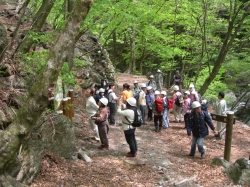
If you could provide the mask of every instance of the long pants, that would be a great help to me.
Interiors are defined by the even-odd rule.
[[[117,106],[116,108],[116,103],[109,103],[109,106],[108,104],[110,111],[109,119],[110,125],[115,125],[115,120],[116,110]]]
[[[163,114],[163,121],[165,128],[168,128],[169,126],[169,121],[168,114],[168,110],[169,109],[165,108]]]
[[[129,145],[130,149],[130,153],[133,154],[135,154],[137,151],[137,142],[135,138],[135,128],[133,129],[131,129],[124,131],[125,136],[126,140]]]
[[[158,83],[156,83],[157,89],[157,90],[161,92],[162,90],[162,84]]]
[[[187,128],[188,120],[188,116],[191,114],[185,114],[184,116],[185,128]]]
[[[190,155],[195,155],[196,149],[196,143],[198,145],[198,149],[201,154],[203,154],[205,151],[203,147],[203,144],[204,138],[197,138],[193,136],[192,138],[192,142]]]
[[[146,122],[146,118],[145,120],[146,116],[146,105],[140,105],[140,109],[142,118],[142,124],[145,124]]]
[[[177,121],[178,123],[180,119],[181,121],[181,107],[177,106],[178,105],[174,104],[173,111],[176,123]]]
[[[162,122],[163,116],[161,115],[154,115],[154,124],[156,129],[159,129],[157,128],[161,129],[162,127]],[[159,120],[159,124],[158,122]]]
[[[150,109],[149,105],[148,107],[148,120],[152,120],[153,116],[152,118],[152,109]]]
[[[107,120],[106,122],[101,123],[103,124],[98,125],[98,129],[101,143],[102,145],[108,147],[109,145],[109,144],[108,140],[107,135],[109,131],[109,128]]]
[[[94,135],[96,140],[100,140],[98,129],[98,127],[95,123],[94,120],[90,119],[89,118],[89,122],[93,131],[94,131]]]

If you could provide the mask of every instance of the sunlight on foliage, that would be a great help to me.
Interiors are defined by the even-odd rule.
[[[59,78],[60,77],[62,80],[62,82],[72,85],[76,84],[74,83],[76,82],[74,77],[75,77],[72,71],[69,71],[69,67],[67,62],[64,62],[64,63],[61,70]]]

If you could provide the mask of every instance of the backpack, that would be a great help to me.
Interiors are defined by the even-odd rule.
[[[134,121],[128,125],[130,125],[130,124],[134,127],[140,127],[142,123],[142,117],[141,112],[138,108],[137,110],[137,107],[133,107],[132,109],[134,112]],[[130,121],[126,118],[128,117],[125,117],[128,122]]]
[[[109,96],[112,92],[113,94],[113,91],[109,92],[105,95],[105,99],[106,97],[108,100],[108,104],[109,106],[109,102],[110,104],[113,99],[111,101],[109,100]]]
[[[140,91],[134,95],[134,97],[138,103],[139,97],[139,95],[141,91]]]
[[[164,104],[163,98],[155,98],[155,102],[156,110],[159,116],[164,109],[164,107],[163,102]]]
[[[172,109],[174,105],[174,103],[172,99],[168,98],[167,97],[168,103],[167,108],[170,109]]]
[[[180,94],[181,95],[177,95],[177,99],[175,103],[176,103],[177,106],[182,107],[184,103],[184,100],[182,95]]]

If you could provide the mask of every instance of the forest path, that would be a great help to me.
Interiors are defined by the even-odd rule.
[[[120,126],[110,126],[110,130],[108,134],[110,149],[106,151],[102,151],[97,148],[100,144],[95,141],[93,137],[93,132],[90,127],[85,112],[85,99],[83,90],[79,90],[79,94],[75,101],[75,114],[74,121],[76,136],[77,150],[82,149],[93,161],[88,163],[80,159],[76,159],[72,161],[62,159],[55,156],[45,157],[44,161],[47,165],[42,165],[40,174],[37,177],[31,187],[44,186],[48,187],[61,186],[77,186],[81,187],[86,186],[132,186],[148,186],[146,187],[156,186],[233,186],[233,183],[226,178],[222,172],[223,168],[212,165],[210,165],[211,160],[216,157],[223,157],[224,153],[224,140],[215,139],[212,132],[205,139],[204,144],[206,148],[206,157],[202,160],[197,150],[195,157],[191,158],[186,156],[190,150],[191,141],[184,128],[184,123],[173,123],[174,116],[171,111],[169,115],[170,121],[170,128],[164,129],[159,133],[154,132],[154,125],[152,121],[136,129],[136,137],[138,145],[138,153],[136,158],[129,158],[125,156],[129,149],[125,139],[124,133]],[[250,137],[249,139],[250,127],[237,121],[234,127],[231,155],[231,163],[239,158],[249,156],[249,150],[246,150],[250,143]],[[133,89],[133,81],[138,80],[139,84],[148,82],[146,76],[138,76],[127,74],[117,73],[118,86],[115,92],[120,97],[123,83],[129,83]],[[116,116],[117,123],[121,122],[121,118]],[[170,91],[168,96],[171,97]]]

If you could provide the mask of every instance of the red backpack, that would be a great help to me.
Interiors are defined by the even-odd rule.
[[[168,103],[167,108],[170,109],[172,109],[174,105],[174,103],[172,99],[168,98],[167,97]]]
[[[159,116],[164,109],[164,107],[163,102],[164,104],[163,98],[155,98],[155,102],[156,110]]]

